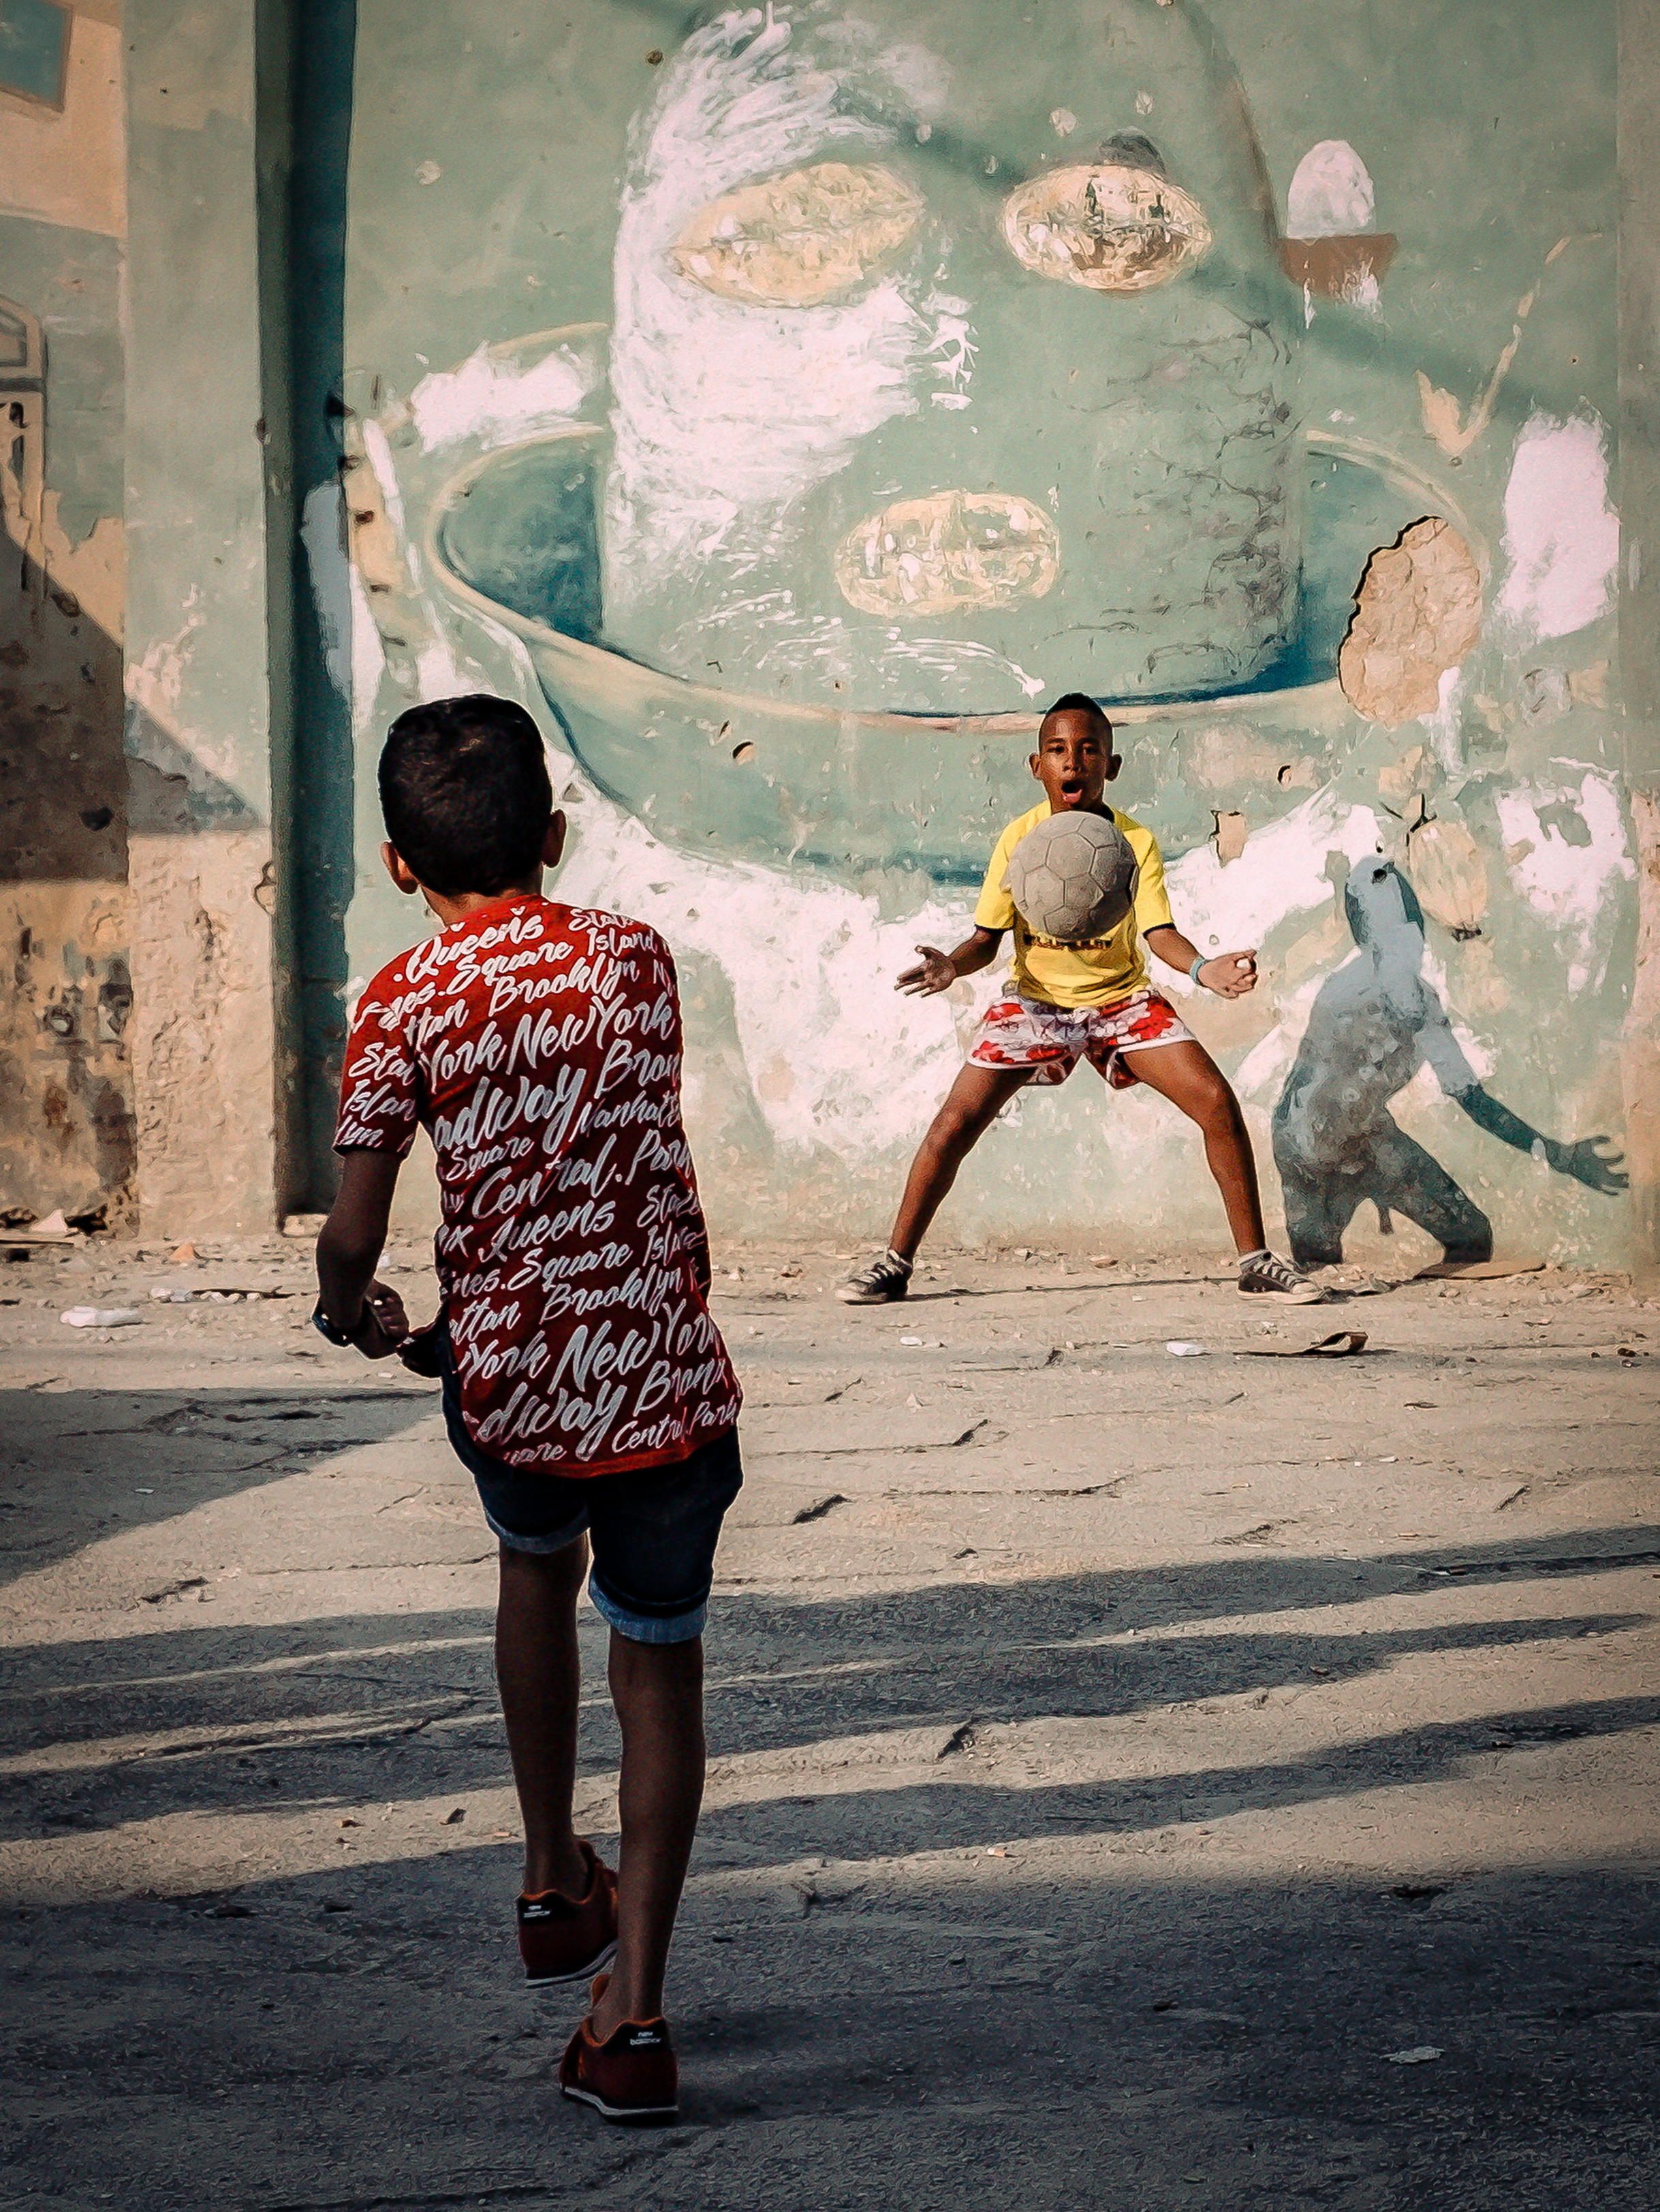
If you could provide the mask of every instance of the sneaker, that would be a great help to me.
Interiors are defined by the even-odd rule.
[[[1302,1304],[1327,1302],[1329,1294],[1321,1286],[1267,1250],[1241,1260],[1237,1286],[1241,1296],[1267,1297],[1279,1302]]]
[[[836,1291],[839,1301],[853,1304],[869,1304],[897,1301],[905,1297],[913,1270],[912,1263],[900,1258],[890,1249],[855,1273]]]
[[[583,2021],[566,2049],[560,2068],[560,2085],[564,2096],[589,2105],[610,2122],[629,2124],[664,2123],[678,2116],[678,2068],[666,2022],[660,2016],[647,2021],[624,2021],[603,2044],[593,2038],[591,2018]],[[597,2005],[611,1978],[602,1973],[593,1981],[590,2001]]]
[[[517,1901],[518,1940],[527,1986],[538,1989],[582,1982],[611,1960],[617,1947],[617,1878],[584,1839],[578,1839],[590,1876],[583,1896],[575,1901],[556,1890],[520,1895]]]

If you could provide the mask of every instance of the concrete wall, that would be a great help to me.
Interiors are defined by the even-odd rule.
[[[714,1209],[729,1226],[873,1233],[994,978],[919,1007],[890,988],[913,943],[960,933],[982,855],[1032,790],[1024,767],[1036,704],[1077,685],[1114,704],[1126,763],[1117,795],[1164,840],[1179,921],[1201,945],[1260,944],[1264,986],[1242,1007],[1178,998],[1231,1074],[1304,1224],[1353,1213],[1351,1255],[1423,1258],[1479,1210],[1505,1249],[1623,1265],[1655,1244],[1660,1152],[1653,1117],[1653,863],[1652,448],[1654,8],[1409,1],[1313,17],[1265,0],[1131,0],[1027,17],[980,0],[679,13],[611,0],[547,13],[520,0],[128,2],[124,28],[108,3],[78,10],[63,113],[9,103],[0,138],[0,293],[46,334],[31,493],[17,440],[7,527],[26,555],[0,654],[8,709],[6,921],[21,985],[2,1036],[8,1203],[138,1206],[155,1225],[256,1225],[327,1192],[328,1092],[355,989],[418,925],[379,876],[372,764],[386,721],[408,701],[483,685],[522,697],[545,728],[575,829],[564,892],[644,913],[676,945],[688,1000],[693,1130]],[[1195,1143],[1166,1108],[1078,1077],[992,1133],[952,1202],[955,1229],[1205,1245],[1221,1227]],[[1591,1139],[1629,1133],[1635,1196]],[[1126,270],[1103,204],[1141,235]]]
[[[1406,1],[1314,18],[1259,0],[1045,11],[1044,36],[982,0],[678,17],[593,0],[550,21],[515,0],[399,9],[362,0],[350,185],[345,337],[355,569],[319,560],[360,745],[348,990],[404,939],[410,915],[375,877],[371,763],[384,721],[408,700],[486,684],[523,697],[559,752],[576,832],[566,892],[642,911],[675,943],[688,982],[699,1159],[722,1216],[754,1230],[806,1217],[847,1236],[874,1231],[990,985],[919,1008],[890,989],[911,944],[961,932],[980,855],[1028,796],[1031,702],[1078,685],[1122,704],[1123,800],[1165,840],[1178,918],[1201,945],[1260,944],[1266,981],[1252,1002],[1190,1008],[1310,1218],[1358,1212],[1347,1249],[1377,1250],[1379,1208],[1414,1257],[1483,1212],[1504,1249],[1613,1262],[1631,1256],[1632,1212],[1602,1134],[1619,1143],[1638,891],[1618,652],[1615,12]],[[1103,1098],[1086,1078],[1018,1106],[962,1178],[953,1224],[1003,1232],[1213,1242],[1219,1217],[1189,1133],[1149,1096]],[[1208,236],[1159,282],[1130,292],[1021,265],[1009,242],[1036,178],[1068,222],[1066,173],[1144,163],[1121,134],[1149,138]],[[954,485],[1013,500],[1036,549],[1009,590],[848,583],[865,519]]]
[[[44,1216],[56,1208],[131,1219],[136,1171],[126,784],[122,753],[122,638],[125,591],[123,506],[124,388],[119,315],[126,212],[119,8],[79,9],[73,20],[61,107],[0,89],[0,492],[6,560],[0,579],[0,940],[9,985],[0,1014],[0,1208]]]

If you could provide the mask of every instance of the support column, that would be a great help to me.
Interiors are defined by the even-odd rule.
[[[138,1200],[142,1224],[152,1232],[261,1231],[276,1218],[271,757],[272,728],[256,113],[258,10],[235,0],[130,0],[127,9],[130,237],[126,345],[128,397],[125,503],[130,559],[126,672]]]
[[[1620,208],[1619,243],[1620,559],[1620,654],[1627,733],[1627,772],[1637,848],[1639,915],[1633,991],[1623,1039],[1622,1067],[1633,1215],[1633,1264],[1643,1273],[1660,1269],[1660,0],[1620,0],[1618,125]]]

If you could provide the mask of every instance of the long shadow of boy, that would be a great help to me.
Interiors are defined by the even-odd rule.
[[[1391,863],[1368,859],[1351,872],[1344,893],[1345,913],[1359,951],[1323,984],[1273,1119],[1274,1153],[1281,1180],[1292,1261],[1302,1267],[1341,1262],[1344,1232],[1363,1200],[1375,1203],[1383,1225],[1397,1211],[1444,1243],[1448,1262],[1480,1262],[1493,1256],[1492,1224],[1450,1174],[1395,1123],[1388,1105],[1426,1061],[1444,1091],[1487,1132],[1595,1190],[1614,1196],[1627,1187],[1619,1153],[1604,1136],[1567,1144],[1544,1136],[1486,1091],[1456,1042],[1444,1010],[1420,971],[1425,944],[1422,911],[1410,885]]]

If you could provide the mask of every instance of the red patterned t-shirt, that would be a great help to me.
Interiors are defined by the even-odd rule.
[[[433,1140],[443,1201],[435,1256],[466,1428],[482,1449],[518,1468],[577,1477],[676,1462],[733,1426],[740,1406],[739,1386],[708,1306],[708,1247],[680,1109],[682,1038],[675,970],[664,940],[638,921],[517,893],[491,902],[390,963],[362,995],[348,1044],[336,1147],[407,1154],[418,1123]]]

